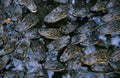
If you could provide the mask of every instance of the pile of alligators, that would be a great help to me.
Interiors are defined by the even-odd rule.
[[[0,0],[0,78],[120,78],[120,0]]]

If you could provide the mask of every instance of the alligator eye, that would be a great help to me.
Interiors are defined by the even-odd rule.
[[[36,13],[38,11],[36,10],[31,10],[32,13]]]

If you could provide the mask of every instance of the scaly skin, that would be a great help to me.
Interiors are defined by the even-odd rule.
[[[99,33],[104,34],[120,34],[120,20],[115,20],[113,21],[107,23],[107,24],[100,26],[97,30]]]

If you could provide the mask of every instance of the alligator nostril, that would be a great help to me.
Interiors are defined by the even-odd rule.
[[[61,63],[62,62],[65,62],[63,58],[60,58]]]

